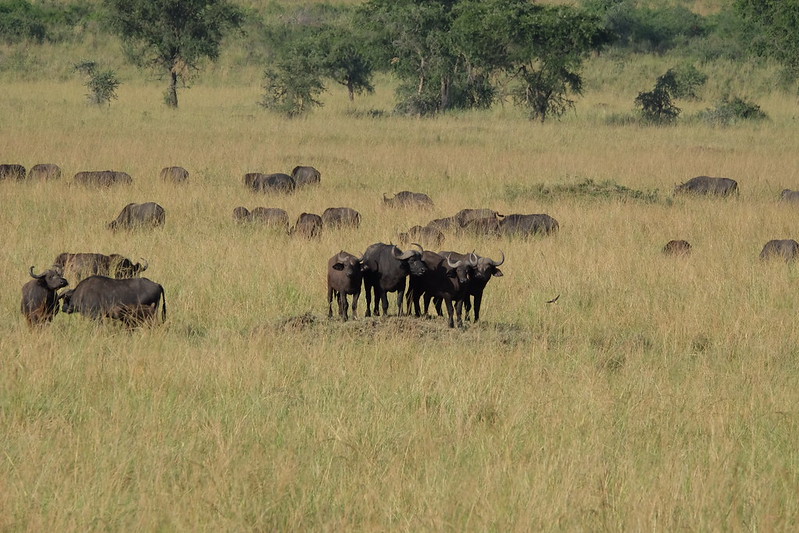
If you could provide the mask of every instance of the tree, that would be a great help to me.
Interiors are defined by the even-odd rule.
[[[738,13],[758,30],[752,34],[758,36],[753,40],[752,45],[757,53],[774,58],[785,68],[785,73],[789,79],[794,80],[799,78],[799,2],[795,0],[735,0],[734,6]]]
[[[680,89],[680,85],[673,70],[669,69],[666,73],[658,78],[652,91],[639,93],[635,100],[636,106],[640,107],[642,118],[646,121],[653,124],[669,124],[674,123],[682,110],[673,104],[673,99]]]
[[[118,32],[126,46],[126,54],[137,66],[148,66],[169,74],[170,83],[165,96],[165,103],[170,107],[178,107],[177,89],[178,77],[185,83],[190,75],[199,69],[202,59],[216,60],[219,55],[221,41],[228,30],[239,27],[243,21],[243,12],[227,0],[104,0],[104,4],[108,8],[112,27]]]
[[[265,93],[260,103],[264,107],[290,117],[294,117],[305,114],[315,107],[323,106],[318,96],[326,89],[321,80],[320,61],[311,50],[301,45],[284,50],[281,58],[266,70],[264,80],[264,87]]]
[[[90,92],[86,95],[89,103],[98,105],[106,104],[110,106],[111,99],[117,99],[116,90],[120,84],[113,70],[100,70],[98,64],[93,61],[82,61],[74,66],[74,69],[89,77],[84,84]]]

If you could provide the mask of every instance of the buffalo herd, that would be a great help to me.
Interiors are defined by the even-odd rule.
[[[353,319],[357,316],[357,304],[362,288],[366,299],[365,317],[389,314],[388,293],[397,292],[397,315],[428,315],[431,300],[439,317],[446,311],[449,327],[461,326],[472,310],[475,322],[479,321],[484,290],[489,280],[503,275],[499,268],[505,261],[504,252],[498,261],[473,252],[435,251],[423,247],[440,248],[448,234],[494,237],[520,237],[556,234],[559,230],[559,222],[548,214],[503,214],[491,209],[461,209],[450,217],[432,219],[425,225],[416,225],[396,236],[404,251],[394,244],[376,243],[368,246],[360,257],[342,250],[329,259],[327,271],[328,316],[333,317],[332,303],[335,296],[340,318],[347,321],[351,302]],[[22,288],[21,312],[31,326],[49,324],[60,309],[65,313],[78,313],[94,319],[111,318],[131,327],[153,322],[161,305],[161,319],[166,321],[166,297],[162,286],[139,275],[149,267],[147,261],[135,262],[118,254],[65,253],[56,256],[51,268],[37,275],[30,266],[29,278]],[[241,206],[233,210],[234,221],[263,224],[295,236],[317,238],[324,228],[359,228],[362,214],[350,207],[330,207],[321,214],[301,213],[292,227],[287,211],[274,207],[256,207],[251,210]],[[251,172],[244,175],[244,184],[254,192],[290,193],[302,187],[321,183],[321,173],[311,166],[297,166],[288,174]],[[165,223],[165,209],[155,202],[129,203],[107,227],[112,230],[158,227]],[[676,186],[674,194],[714,195],[723,197],[738,194],[738,183],[733,179],[698,176]],[[62,178],[61,167],[53,164],[36,164],[28,170],[19,164],[0,164],[0,180],[53,180]],[[84,186],[107,187],[130,184],[134,179],[124,171],[78,171],[71,182]],[[435,204],[427,194],[401,190],[391,197],[383,193],[383,205],[390,208],[431,209]],[[799,258],[799,243],[791,238],[766,242],[760,254],[761,259],[779,258],[789,261]],[[165,183],[182,184],[189,180],[189,172],[181,166],[162,168],[158,178]],[[686,240],[671,240],[663,248],[663,254],[689,256],[693,247]],[[779,200],[786,202],[799,202],[799,191],[784,189]],[[57,292],[71,284],[75,288]]]

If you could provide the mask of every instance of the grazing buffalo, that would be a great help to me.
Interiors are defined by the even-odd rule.
[[[670,240],[663,248],[663,253],[669,255],[691,255],[692,248],[689,242],[685,240]]]
[[[443,232],[448,231],[456,231],[460,229],[461,225],[459,221],[456,217],[447,217],[431,220],[427,225],[427,226],[438,230]]]
[[[294,226],[289,233],[292,235],[296,235],[307,238],[312,238],[319,237],[321,233],[323,225],[322,219],[319,215],[311,213],[302,213],[298,218]]]
[[[289,229],[289,217],[286,211],[280,208],[255,207],[250,214],[251,221],[260,223],[286,231]]]
[[[118,171],[107,170],[103,171],[82,171],[75,174],[73,182],[80,185],[89,186],[93,186],[108,187],[119,184],[128,185],[133,182],[132,177],[127,173]]]
[[[325,227],[359,227],[361,220],[361,214],[354,209],[347,207],[339,207],[335,208],[326,208],[322,215],[322,221]]]
[[[492,277],[502,277],[503,273],[498,267],[504,263],[505,259],[504,253],[500,251],[502,258],[499,262],[487,257],[482,257],[474,253],[468,254],[462,254],[454,252],[444,251],[440,251],[439,254],[450,259],[452,261],[467,261],[471,268],[471,272],[465,290],[464,301],[466,309],[466,319],[472,306],[470,299],[473,298],[474,304],[474,322],[479,321],[482,300],[485,287]]]
[[[479,209],[463,209],[454,215],[454,217],[462,228],[466,226],[471,221],[476,219],[493,218],[498,220],[505,216],[493,210],[484,208]]]
[[[183,183],[187,181],[189,177],[189,172],[185,168],[178,166],[169,166],[171,167],[166,167],[161,170],[159,176],[162,181],[173,183]]]
[[[559,230],[559,223],[552,217],[547,214],[512,214],[504,217],[500,224],[500,233],[507,236],[525,236],[537,234],[542,234],[547,235],[555,233]]]
[[[289,193],[294,191],[296,186],[294,178],[286,174],[280,173],[267,174],[259,173],[249,173],[244,175],[244,183],[256,192],[278,192]]]
[[[107,227],[112,230],[123,229],[131,229],[163,226],[165,219],[165,211],[163,207],[154,202],[139,203],[131,203],[125,206],[115,220],[109,223]]]
[[[366,268],[361,259],[343,250],[329,259],[327,272],[328,290],[327,296],[329,309],[328,317],[332,318],[333,314],[332,307],[332,300],[335,295],[339,308],[339,315],[345,322],[348,318],[348,306],[347,295],[352,295],[352,317],[357,319],[357,305],[362,286],[363,274]]]
[[[385,206],[399,208],[411,207],[432,208],[434,204],[432,200],[427,194],[408,191],[400,191],[391,198],[387,198],[384,192],[383,197],[383,201]]]
[[[318,170],[311,166],[296,166],[292,171],[291,177],[294,179],[296,187],[301,187],[306,185],[317,184],[321,182],[321,175]]]
[[[62,170],[58,165],[52,164],[35,164],[28,172],[28,179],[35,180],[43,180],[60,179],[62,175]]]
[[[443,243],[445,236],[443,232],[436,228],[429,226],[421,226],[417,225],[412,227],[406,232],[402,232],[398,234],[398,239],[402,244],[406,244],[410,242],[416,242],[435,247],[439,246]]]
[[[781,201],[792,202],[799,202],[799,191],[795,191],[790,189],[785,189],[781,192],[780,199]]]
[[[62,312],[69,314],[76,312],[93,319],[110,318],[121,321],[130,327],[138,325],[155,317],[159,303],[162,303],[162,321],[166,320],[166,306],[165,293],[162,286],[146,278],[116,279],[103,276],[92,276],[83,280],[73,289],[62,294],[63,305]]]
[[[54,316],[58,311],[58,299],[57,290],[68,285],[68,281],[55,269],[48,270],[38,275],[34,274],[32,265],[29,272],[32,279],[23,285],[22,292],[21,310],[30,326],[42,325],[51,322]]]
[[[707,195],[715,195],[724,197],[738,193],[738,184],[734,179],[704,176],[697,176],[678,186],[674,189],[675,194],[684,193]]]
[[[373,290],[375,298],[374,311],[375,316],[380,316],[379,305],[382,302],[384,316],[388,313],[387,292],[398,292],[398,315],[402,315],[403,296],[406,288],[406,279],[407,275],[416,276],[424,274],[427,268],[421,259],[421,251],[413,250],[402,251],[394,245],[381,243],[376,243],[369,246],[363,256],[363,262],[367,269],[364,274],[364,283],[366,302],[366,317],[371,316],[371,294]]]
[[[471,220],[464,226],[463,231],[477,236],[488,236],[492,237],[500,235],[500,219],[494,215],[490,217],[476,218]]]
[[[135,277],[148,268],[148,263],[134,263],[129,259],[117,254],[106,255],[95,253],[62,253],[57,256],[53,263],[53,267],[57,269],[74,284],[87,277],[94,275],[99,275],[122,279]]]
[[[15,164],[0,164],[0,180],[10,179],[23,180],[26,178],[26,169],[23,165]]]
[[[448,324],[450,328],[454,327],[453,311],[457,318],[457,325],[462,328],[462,310],[465,291],[468,284],[471,269],[476,263],[476,256],[472,255],[474,259],[474,264],[464,260],[453,261],[448,257],[429,251],[424,251],[420,257],[427,268],[423,274],[418,276],[411,276],[406,300],[408,313],[410,314],[410,303],[413,301],[415,316],[421,316],[419,298],[424,295],[424,311],[427,316],[429,303],[433,297],[442,300],[446,305],[448,316]],[[440,303],[437,307],[440,314]]]
[[[760,259],[763,260],[775,258],[782,258],[786,261],[793,261],[799,254],[799,243],[792,239],[785,239],[783,240],[771,240],[765,244],[760,254]]]
[[[251,222],[251,213],[246,207],[240,206],[233,209],[233,219],[238,222]]]

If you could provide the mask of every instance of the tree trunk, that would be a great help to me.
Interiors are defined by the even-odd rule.
[[[171,81],[169,87],[165,96],[165,102],[168,107],[173,108],[178,108],[177,89],[177,79],[178,75],[173,68],[170,73],[171,75]]]
[[[350,102],[354,102],[354,85],[352,81],[348,79],[347,83],[348,95]]]

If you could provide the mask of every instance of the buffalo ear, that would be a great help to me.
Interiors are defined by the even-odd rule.
[[[503,275],[502,271],[500,269],[496,268],[492,275],[498,277],[502,277]]]
[[[332,267],[333,269],[338,270],[340,271],[344,269],[344,264],[340,263],[335,263]]]
[[[457,273],[455,269],[451,269],[447,271],[446,276],[451,278],[455,278],[457,275]]]

